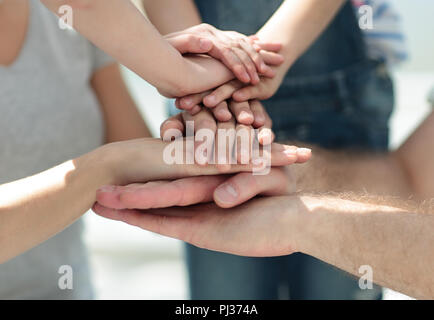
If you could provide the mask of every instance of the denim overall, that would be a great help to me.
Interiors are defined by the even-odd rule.
[[[263,103],[273,121],[273,128],[278,140],[285,141],[292,140],[316,144],[329,149],[347,148],[381,151],[388,148],[388,121],[392,111],[394,102],[393,85],[382,62],[369,60],[366,56],[364,43],[351,3],[347,2],[327,29],[308,51],[292,66],[276,95]],[[192,299],[276,299],[280,298],[303,299],[381,299],[381,289],[359,290],[358,280],[331,266],[304,254],[295,254],[283,257],[265,258],[249,258],[214,252],[187,245],[186,251]],[[281,4],[282,0],[195,0],[204,21],[223,30],[234,30],[247,35],[254,34],[261,28]]]

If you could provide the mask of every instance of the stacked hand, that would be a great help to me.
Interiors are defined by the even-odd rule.
[[[176,99],[176,107],[186,110],[161,124],[161,138],[167,142],[181,140],[192,135],[196,152],[199,147],[196,139],[202,129],[211,130],[213,151],[207,154],[208,159],[201,167],[195,166],[194,174],[179,179],[157,180],[120,186],[105,186],[98,191],[94,211],[104,217],[125,222],[148,230],[184,240],[201,247],[238,254],[255,256],[288,254],[296,250],[291,239],[282,239],[284,233],[279,231],[270,236],[270,231],[276,231],[276,225],[289,217],[284,213],[288,207],[297,208],[285,197],[278,197],[296,192],[296,181],[293,168],[288,165],[307,162],[311,156],[310,150],[293,146],[284,146],[273,143],[274,135],[271,130],[272,123],[263,106],[256,98],[268,98],[276,91],[283,77],[282,72],[276,72],[274,68],[283,63],[283,58],[277,53],[281,47],[277,44],[262,44],[254,37],[247,37],[234,32],[223,32],[207,25],[201,25],[165,37],[182,53],[207,54],[222,61],[234,74],[236,78],[216,89]],[[255,162],[254,150],[256,141],[264,155],[269,147],[272,168],[267,175],[256,175],[251,172]],[[248,133],[249,144],[238,143],[239,133],[244,130]],[[251,165],[239,167],[244,155]],[[216,162],[216,173],[207,169],[212,163]],[[220,135],[220,131],[233,133],[229,137]],[[195,125],[193,131],[188,133],[189,122]],[[268,198],[249,200],[260,195]],[[224,143],[224,152],[218,147]],[[231,160],[235,157],[236,166]]]

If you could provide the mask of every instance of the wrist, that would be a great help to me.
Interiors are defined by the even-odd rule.
[[[279,221],[278,225],[283,227],[282,233],[284,236],[283,242],[288,249],[288,251],[283,254],[290,254],[296,252],[305,252],[305,245],[308,238],[307,230],[309,230],[311,222],[310,220],[312,201],[311,197],[296,195],[288,196],[282,197],[284,199],[283,212],[281,216],[281,221]]]
[[[307,254],[311,254],[311,248],[315,246],[315,237],[314,229],[318,227],[315,224],[317,218],[318,210],[321,210],[321,203],[318,198],[310,195],[299,195],[291,197],[291,201],[296,204],[295,215],[294,219],[292,221],[292,232],[288,233],[289,241],[292,241],[295,251]],[[292,208],[289,205],[288,208]]]
[[[119,159],[113,151],[111,147],[112,144],[106,144],[76,159],[74,162],[77,163],[77,167],[87,174],[92,177],[93,181],[95,181],[98,186],[116,184],[120,180],[119,175],[117,171]]]

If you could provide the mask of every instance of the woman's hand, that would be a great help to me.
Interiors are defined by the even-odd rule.
[[[179,32],[171,33],[164,38],[181,53],[206,53],[212,57],[219,60],[227,66],[242,83],[258,84],[260,80],[259,75],[266,77],[274,77],[274,72],[268,64],[267,58],[284,59],[276,53],[281,50],[281,45],[276,43],[258,44],[254,44],[254,39],[233,31],[221,31],[210,25],[206,24],[200,24]]]
[[[287,255],[298,251],[298,241],[300,233],[307,232],[305,222],[307,209],[304,202],[306,199],[294,196],[255,199],[239,207],[231,209],[222,209],[213,204],[207,204],[184,208],[173,208],[142,210],[126,209],[119,210],[104,207],[97,203],[92,209],[100,215],[107,218],[120,221],[163,235],[185,241],[201,248],[245,256],[255,256],[259,257]]]
[[[146,138],[114,143],[103,146],[91,154],[91,158],[94,165],[99,165],[110,175],[107,180],[107,184],[120,185],[125,185],[137,182],[145,182],[159,180],[171,180],[185,177],[211,175],[216,175],[222,173],[217,164],[209,163],[201,163],[202,154],[214,153],[202,147],[209,142],[193,143],[187,139],[177,139],[171,142],[164,142],[158,139]],[[260,148],[261,159],[269,161],[268,165],[275,167],[285,166],[297,162],[296,147],[274,143],[267,148]],[[253,172],[262,168],[265,164],[255,162],[255,157],[250,156],[246,161],[241,161],[226,168],[225,173]],[[191,159],[190,163],[187,159]]]

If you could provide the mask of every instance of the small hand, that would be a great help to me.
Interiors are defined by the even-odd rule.
[[[275,77],[271,78],[261,77],[261,82],[254,86],[247,86],[237,79],[232,80],[213,90],[209,90],[205,92],[194,94],[179,98],[176,100],[175,104],[178,109],[186,110],[193,114],[199,112],[201,104],[210,108],[214,108],[233,96],[235,97],[234,101],[242,102],[255,99],[262,100],[269,98],[277,91],[283,79],[286,70],[284,66],[279,67],[273,67]],[[265,58],[268,64],[277,66],[283,64],[283,58],[277,55],[277,57]],[[249,96],[249,99],[244,99],[245,94]],[[223,121],[220,117],[216,116],[218,120]]]
[[[258,73],[266,77],[273,77],[274,73],[268,65],[264,57],[271,56],[280,56],[275,53],[281,49],[281,45],[273,43],[261,44],[255,44],[253,39],[239,33],[232,31],[221,31],[210,25],[206,24],[201,24],[182,31],[166,35],[165,38],[176,48],[182,53],[206,53],[224,63],[242,83],[249,83],[256,84],[260,81]],[[193,52],[190,52],[188,42],[198,43],[193,46]],[[261,49],[266,50],[264,54],[260,53]],[[209,49],[209,42],[213,44]]]

